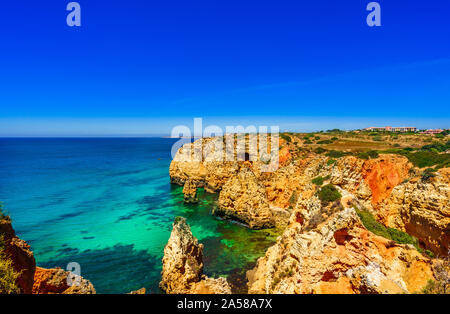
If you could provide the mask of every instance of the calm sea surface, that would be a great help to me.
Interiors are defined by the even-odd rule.
[[[170,184],[169,167],[171,159],[170,152],[174,139],[156,138],[10,139],[0,138],[0,200],[11,217],[17,234],[31,245],[38,266],[47,267],[58,266],[65,269],[69,262],[78,262],[81,267],[81,275],[91,281],[99,293],[125,293],[145,286],[150,293],[160,293],[158,286],[162,264],[163,249],[170,235],[173,220],[177,216],[186,217],[193,233],[205,247],[204,251],[205,273],[209,276],[228,276],[235,292],[245,292],[245,273],[275,240],[277,234],[274,230],[253,231],[234,223],[220,220],[210,214],[218,196],[200,191],[200,204],[186,206],[183,202],[182,188]]]

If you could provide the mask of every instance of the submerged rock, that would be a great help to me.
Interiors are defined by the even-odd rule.
[[[203,275],[203,246],[192,234],[190,228],[187,224],[185,218],[177,217],[174,222],[172,232],[168,242],[164,249],[162,277],[160,284],[160,288],[168,294],[212,293],[215,294],[227,294],[231,293],[231,289],[225,278],[213,279]]]

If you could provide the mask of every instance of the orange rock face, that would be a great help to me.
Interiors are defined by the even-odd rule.
[[[88,281],[79,276],[76,276],[59,268],[46,269],[37,266],[34,278],[34,282],[32,292],[34,294],[95,294],[96,292],[92,284]],[[72,277],[71,283],[67,280],[70,275]]]
[[[365,161],[362,168],[362,175],[365,181],[372,191],[372,204],[375,205],[387,198],[391,193],[394,187],[401,183],[404,179],[408,177],[408,173],[411,165],[405,157],[390,155],[383,155],[383,157]]]
[[[24,241],[18,238],[9,220],[0,220],[0,236],[2,236],[5,244],[5,249],[7,256],[11,259],[13,267],[20,274],[17,280],[17,284],[22,293],[30,294],[32,291],[33,281],[36,265],[33,253],[30,249],[30,246]]]

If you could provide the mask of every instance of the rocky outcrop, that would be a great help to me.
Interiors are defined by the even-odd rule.
[[[431,250],[437,255],[444,256],[448,253],[450,246],[450,168],[444,168],[435,173],[435,176],[425,181],[420,178],[415,178],[395,187],[392,191],[391,195],[382,203],[376,207],[377,218],[387,226],[402,230],[418,238],[423,246]]]
[[[384,154],[375,159],[365,160],[352,156],[348,156],[338,159],[336,166],[332,168],[331,174],[331,183],[335,184],[352,193],[362,201],[370,201],[365,204],[369,209],[374,205],[378,204],[389,196],[395,186],[399,184],[407,178],[412,165],[409,163],[408,159],[402,156],[389,154]]]
[[[45,269],[37,266],[34,278],[34,282],[32,292],[34,294],[95,294],[96,292],[92,284],[87,280],[70,272],[64,270],[60,268]]]
[[[243,166],[237,175],[229,179],[222,189],[219,196],[219,206],[214,212],[214,214],[230,219],[237,220],[246,224],[251,228],[256,229],[260,229],[273,227],[274,223],[268,201],[264,185],[259,181],[251,169],[247,166]]]
[[[192,181],[188,179],[188,180],[185,181],[183,190],[184,198],[184,202],[187,203],[196,203],[198,202],[197,193],[197,188],[196,184]]]
[[[249,281],[249,293],[404,293],[420,291],[433,276],[431,261],[409,246],[396,244],[391,241],[373,234],[365,229],[361,223],[353,208],[344,208],[333,213],[328,217],[309,228],[311,224],[310,218],[294,213],[291,223],[273,247],[269,248],[265,256],[259,259],[255,268],[247,273]]]
[[[177,217],[174,222],[172,232],[168,242],[164,249],[162,277],[160,284],[160,288],[168,294],[212,293],[215,294],[222,294],[231,293],[230,287],[225,278],[213,279],[203,275],[203,245],[198,243],[198,241],[192,234],[190,228],[187,224],[185,218]]]
[[[395,155],[382,155],[381,157],[365,161],[362,168],[362,176],[365,182],[369,187],[371,191],[371,198],[372,204],[377,204],[390,196],[391,192],[396,186],[404,181],[409,175],[409,171],[412,166],[406,157]]]
[[[56,294],[90,294],[95,293],[95,289],[89,281],[60,268],[48,269],[37,267],[33,253],[27,243],[23,240],[19,239],[16,235],[9,219],[4,219],[0,221],[0,237],[4,246],[5,256],[12,261],[12,265],[17,273],[19,273],[16,283],[19,288],[21,293],[30,294]]]
[[[0,236],[4,245],[4,252],[7,258],[11,259],[13,268],[19,273],[17,280],[17,285],[22,293],[31,294],[32,290],[36,265],[33,253],[30,249],[30,246],[24,241],[17,237],[9,219],[0,220]]]

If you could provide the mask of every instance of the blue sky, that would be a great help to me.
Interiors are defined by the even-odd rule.
[[[380,1],[382,27],[368,27],[366,21],[368,1],[355,0],[339,1],[306,1],[296,0],[260,1],[230,0],[153,1],[143,0],[111,1],[99,0],[79,1],[82,11],[81,28],[66,26],[66,6],[69,1],[38,1],[24,0],[3,2],[0,14],[0,136],[59,135],[136,135],[169,133],[176,124],[192,124],[193,117],[204,117],[205,123],[222,125],[249,124],[280,125],[281,129],[304,131],[334,128],[349,128],[376,125],[410,125],[422,128],[435,127],[450,127],[450,4],[448,0],[410,1],[402,0]]]

